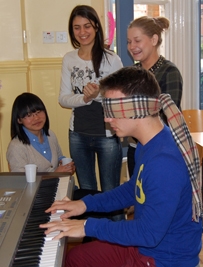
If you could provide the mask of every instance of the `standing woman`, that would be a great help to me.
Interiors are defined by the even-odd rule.
[[[122,161],[122,147],[119,139],[111,129],[109,124],[104,123],[104,117],[101,102],[101,96],[99,92],[99,80],[123,67],[119,57],[113,52],[105,49],[103,32],[100,20],[96,12],[92,7],[85,5],[78,5],[72,11],[69,20],[69,34],[71,42],[75,50],[67,53],[63,58],[61,84],[60,90],[59,101],[60,105],[65,108],[72,108],[72,115],[70,120],[69,137],[69,141],[70,153],[76,167],[76,171],[80,188],[85,189],[97,190],[97,183],[95,169],[95,161],[97,155],[101,187],[102,191],[107,191],[119,185],[120,181],[120,173]]]
[[[170,94],[172,99],[178,107],[180,109],[182,94],[183,80],[180,72],[174,63],[164,58],[160,53],[159,49],[162,42],[162,33],[169,28],[169,20],[164,17],[158,17],[154,18],[146,16],[142,16],[132,21],[129,25],[127,31],[127,36],[128,40],[127,44],[128,50],[133,58],[137,62],[135,66],[144,68],[144,69],[148,70],[154,74],[159,84],[162,93]],[[127,152],[128,159],[128,163],[129,173],[131,177],[134,169],[134,156],[136,145],[136,141],[131,139],[129,142],[128,153]],[[163,114],[161,114],[164,122],[167,122]]]

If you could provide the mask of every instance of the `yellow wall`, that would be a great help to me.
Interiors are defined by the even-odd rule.
[[[22,33],[21,12],[21,1],[19,0],[0,0],[0,52],[1,50],[0,57],[0,61],[9,60],[23,60],[23,52]]]
[[[1,171],[8,171],[8,168],[5,155],[8,144],[10,140],[10,124],[11,110],[12,104],[17,95],[27,90],[27,77],[28,65],[23,62],[10,62],[8,63],[0,63],[0,74],[1,86],[0,95],[3,106],[0,111],[1,115],[0,142],[1,156],[0,163]]]
[[[96,9],[104,27],[105,16],[104,15],[104,0],[14,0],[0,0],[0,42],[0,61],[24,60],[27,58],[46,58],[61,57],[68,51],[72,49],[69,39],[67,43],[62,43],[44,44],[42,36],[43,31],[68,31],[68,19],[71,12],[74,7],[79,4],[83,4],[90,5]],[[24,44],[23,31],[25,31],[27,36],[27,43]]]
[[[62,44],[55,43],[53,44],[43,44],[42,31],[67,31],[69,14],[74,6],[78,4],[85,4],[93,6],[97,11],[104,25],[104,0],[85,0],[81,1],[77,0],[72,1],[62,0],[0,0],[0,24],[1,26],[0,31],[1,35],[0,50],[4,52],[0,54],[0,106],[2,105],[0,112],[1,123],[0,124],[0,171],[8,171],[8,165],[6,159],[6,151],[10,138],[10,120],[12,104],[17,95],[27,91],[37,94],[43,101],[47,108],[50,120],[50,128],[56,133],[64,155],[69,156],[68,137],[68,128],[70,115],[71,111],[60,107],[58,103],[58,96],[60,84],[61,63],[63,55],[72,49],[70,42]],[[25,30],[27,34],[27,43],[23,43],[23,31]]]

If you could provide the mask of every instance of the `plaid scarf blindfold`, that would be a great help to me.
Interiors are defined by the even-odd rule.
[[[157,114],[162,109],[167,118],[168,124],[172,133],[174,139],[184,159],[188,169],[190,177],[192,188],[193,195],[192,200],[192,217],[194,221],[199,221],[199,218],[202,214],[202,206],[200,190],[200,163],[198,151],[196,146],[193,141],[187,126],[181,112],[179,110],[171,98],[170,94],[162,94],[157,98],[152,98],[144,96],[138,96],[136,95],[128,97],[122,98],[104,98],[102,101],[105,118],[144,118],[147,116]]]

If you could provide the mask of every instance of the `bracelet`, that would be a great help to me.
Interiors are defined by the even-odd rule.
[[[84,227],[85,227],[87,220],[85,220],[84,223]]]

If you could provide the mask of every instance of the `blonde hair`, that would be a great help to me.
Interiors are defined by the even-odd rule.
[[[168,29],[170,24],[168,19],[164,17],[157,17],[153,18],[148,16],[142,16],[130,22],[128,29],[135,27],[141,28],[144,34],[151,38],[152,38],[154,34],[158,35],[158,39],[157,46],[158,47],[161,45],[162,41],[162,33],[163,31]]]

